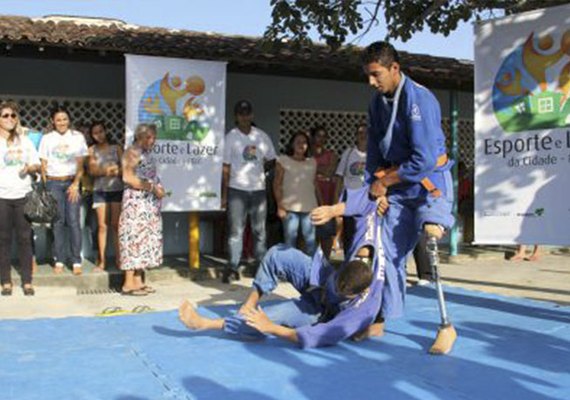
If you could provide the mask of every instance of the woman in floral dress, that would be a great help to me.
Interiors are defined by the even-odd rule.
[[[152,288],[144,284],[143,278],[145,269],[159,266],[162,262],[163,253],[162,244],[162,221],[160,209],[161,201],[165,194],[164,189],[160,183],[155,163],[150,152],[156,140],[156,129],[154,125],[148,124],[139,124],[135,131],[135,140],[132,146],[126,150],[122,161],[123,167],[123,181],[125,185],[118,231],[120,256],[120,267],[125,273],[125,279],[122,289],[124,295],[142,296],[155,292]]]

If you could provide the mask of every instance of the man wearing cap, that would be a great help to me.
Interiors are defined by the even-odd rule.
[[[267,164],[275,161],[276,155],[272,141],[266,133],[253,125],[253,109],[251,103],[246,100],[239,100],[234,107],[236,127],[227,133],[224,146],[222,192],[222,207],[227,208],[228,214],[228,262],[221,281],[228,284],[233,279],[239,280],[240,274],[238,268],[243,246],[242,239],[247,216],[250,217],[254,247],[254,252],[257,263],[261,260],[266,251],[266,229],[265,225],[267,212],[265,177],[265,168]]]

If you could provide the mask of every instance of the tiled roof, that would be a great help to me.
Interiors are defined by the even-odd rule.
[[[117,20],[82,18],[47,18],[34,19],[18,16],[0,16],[0,42],[17,46],[43,46],[46,50],[69,49],[105,54],[110,57],[124,53],[228,61],[229,71],[357,81],[362,81],[363,77],[358,55],[359,48],[344,48],[335,52],[322,45],[315,45],[298,49],[284,44],[278,50],[264,50],[260,38],[214,34],[209,33],[129,25]],[[473,90],[473,63],[447,58],[401,52],[401,59],[404,70],[418,81],[434,88],[452,88],[464,90]],[[0,54],[8,50],[0,49]],[[79,52],[74,57],[81,57]]]

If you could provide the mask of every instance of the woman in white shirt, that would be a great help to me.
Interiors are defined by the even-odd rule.
[[[71,259],[74,275],[82,274],[81,245],[80,210],[80,181],[84,171],[84,159],[87,155],[87,146],[83,134],[70,129],[70,121],[69,114],[65,108],[58,107],[52,111],[51,120],[54,130],[43,136],[40,145],[39,154],[41,161],[41,169],[42,179],[48,189],[54,196],[58,202],[59,219],[53,224],[54,238],[54,246],[53,253],[55,261],[54,272],[58,274],[63,272],[65,257],[65,226],[69,226],[71,242]]]
[[[24,215],[25,195],[32,190],[32,179],[30,175],[39,171],[39,160],[37,152],[32,142],[24,135],[18,134],[18,106],[11,102],[1,102],[0,107],[0,245],[0,266],[1,294],[5,296],[12,294],[11,270],[10,256],[11,252],[12,237],[15,233],[18,249],[18,254],[24,294],[28,296],[35,294],[32,285],[32,256],[31,225]]]
[[[284,242],[291,247],[296,247],[298,232],[300,225],[305,244],[305,252],[311,256],[316,252],[316,241],[315,228],[310,219],[310,211],[318,206],[318,197],[319,193],[316,187],[317,164],[315,159],[309,156],[309,136],[300,130],[291,138],[286,155],[281,156],[277,159],[273,188],[277,206],[278,217],[283,221]]]

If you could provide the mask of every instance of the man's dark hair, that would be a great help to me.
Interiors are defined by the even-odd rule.
[[[380,64],[385,67],[389,67],[393,62],[400,63],[399,55],[397,51],[390,43],[382,41],[378,41],[371,44],[364,49],[361,54],[361,61],[363,65],[365,65],[376,62]]]
[[[361,293],[371,285],[373,278],[373,272],[370,266],[366,263],[358,259],[349,261],[340,272],[337,278],[337,289],[342,296],[353,296]]]

